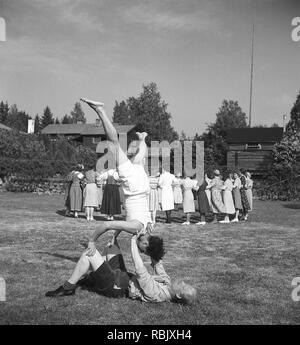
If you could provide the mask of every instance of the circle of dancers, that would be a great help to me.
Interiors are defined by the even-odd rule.
[[[191,225],[191,217],[194,213],[194,218],[198,216],[199,220],[196,225],[205,225],[209,223],[233,223],[242,220],[246,221],[253,208],[253,181],[250,173],[243,169],[236,171],[227,171],[222,175],[218,169],[206,173],[201,183],[191,176],[186,175],[182,177],[180,173],[172,174],[164,168],[152,176],[148,176],[150,189],[147,198],[151,221],[155,225],[157,218],[157,211],[164,211],[166,216],[166,223],[172,223],[171,213],[173,210],[178,211],[182,210],[185,216],[184,225]],[[87,221],[93,221],[94,209],[105,215],[107,220],[114,220],[116,215],[121,215],[124,207],[124,194],[122,186],[122,180],[119,175],[117,169],[108,169],[99,173],[92,168],[84,172],[84,165],[78,164],[67,177],[68,185],[66,204],[66,215],[73,214],[76,219],[79,213],[84,209]]]

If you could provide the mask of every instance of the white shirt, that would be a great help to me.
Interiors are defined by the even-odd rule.
[[[132,196],[142,194],[148,194],[150,190],[149,179],[142,165],[134,164],[129,160],[122,164],[118,167],[119,177],[122,182],[122,188],[125,196]]]

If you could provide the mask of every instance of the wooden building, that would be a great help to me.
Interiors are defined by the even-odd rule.
[[[272,160],[272,151],[275,143],[281,140],[283,135],[283,128],[279,127],[266,128],[262,127],[263,128],[244,128],[232,129],[227,132],[227,142],[228,146],[227,155],[227,167],[231,169],[238,168],[244,168],[250,171],[258,174],[267,170]]]
[[[106,140],[106,137],[104,129],[101,123],[97,121],[96,123],[90,123],[82,124],[84,123],[70,124],[51,124],[47,126],[42,130],[42,134],[47,134],[54,140],[62,136],[69,140],[71,140],[89,147],[95,150],[98,143]],[[114,123],[114,125],[119,135],[121,133],[127,135],[127,143],[129,143],[132,139],[136,139],[135,135],[135,131],[136,125],[121,125]]]

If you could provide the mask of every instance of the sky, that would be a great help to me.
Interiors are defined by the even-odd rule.
[[[172,116],[172,124],[178,133],[183,131],[189,136],[205,131],[207,123],[215,122],[216,114],[224,98],[236,100],[248,116],[249,109],[249,96],[252,22],[255,26],[252,124],[270,125],[275,122],[282,126],[282,114],[289,114],[300,88],[300,43],[292,40],[292,19],[300,16],[300,0],[97,0],[0,0],[0,16],[6,21],[6,42],[0,42],[0,100],[16,103],[19,109],[24,110],[34,117],[37,113],[41,115],[45,106],[49,105],[55,117],[61,118],[71,111],[76,101],[83,97],[103,101],[106,105],[107,112],[112,115],[114,104],[132,96],[136,97],[141,93],[143,84],[155,82]],[[83,106],[88,122],[95,122],[95,114],[87,106]]]

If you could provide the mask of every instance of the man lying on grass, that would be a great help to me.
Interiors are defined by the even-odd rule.
[[[182,281],[177,280],[171,283],[170,278],[165,271],[161,260],[165,252],[163,243],[163,239],[156,236],[141,235],[141,236],[134,235],[131,240],[131,252],[136,274],[127,273],[123,258],[117,240],[105,249],[102,256],[95,247],[86,249],[79,260],[70,278],[61,286],[57,289],[46,293],[47,297],[69,296],[75,294],[75,290],[77,286],[85,287],[100,294],[105,296],[119,298],[124,296],[134,299],[138,299],[145,302],[159,302],[172,301],[187,304],[193,304],[196,299],[196,289]],[[142,260],[139,250],[150,256],[155,275],[149,274]],[[88,274],[90,268],[94,271]]]

